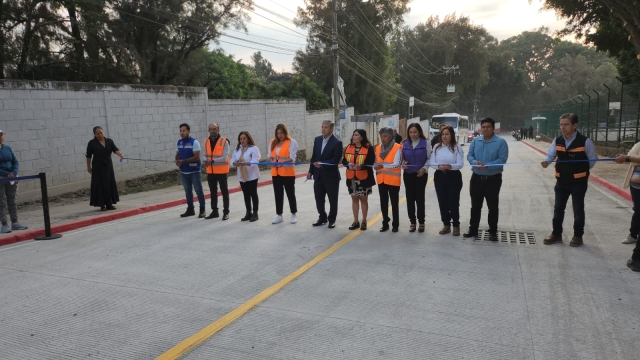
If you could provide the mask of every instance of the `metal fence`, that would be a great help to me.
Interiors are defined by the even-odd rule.
[[[553,105],[545,109],[532,110],[532,118],[545,118],[539,120],[539,133],[551,137],[560,136],[559,121],[560,116],[565,113],[576,113],[579,118],[579,125],[578,130],[589,137],[598,145],[608,147],[629,147],[638,142],[640,135],[640,84],[626,84],[619,80],[621,85],[617,88],[610,88],[605,85],[600,89],[593,89],[570,99]],[[532,120],[525,121],[526,126],[532,125],[535,130],[538,124]]]

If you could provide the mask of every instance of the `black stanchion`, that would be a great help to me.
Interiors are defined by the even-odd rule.
[[[63,236],[60,234],[52,234],[51,229],[49,209],[47,188],[46,177],[46,173],[39,173],[39,175],[41,186],[42,204],[44,216],[45,231],[45,235],[41,236],[35,237],[35,240],[46,240],[57,239]]]

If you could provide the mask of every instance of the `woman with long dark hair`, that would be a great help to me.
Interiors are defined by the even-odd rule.
[[[348,145],[345,151],[342,163],[347,168],[346,173],[347,180],[346,181],[347,187],[352,199],[352,208],[354,220],[349,229],[352,230],[359,228],[362,230],[367,230],[368,197],[372,192],[372,188],[376,182],[374,177],[372,165],[375,163],[375,152],[369,141],[365,130],[361,129],[356,129],[353,133],[350,145]],[[362,210],[362,222],[358,220],[360,207]]]
[[[290,222],[294,225],[297,221],[297,203],[295,193],[295,174],[296,176],[295,164],[298,148],[296,140],[292,139],[285,124],[276,124],[275,137],[271,140],[270,151],[270,161],[278,164],[271,167],[271,173],[275,199],[277,216],[272,222],[272,224],[278,224],[283,222],[283,211],[284,193],[286,192],[289,204],[291,214],[291,218]]]
[[[425,228],[425,190],[428,178],[428,173],[429,159],[432,150],[431,145],[424,134],[420,124],[416,123],[411,123],[407,130],[408,138],[403,141],[402,146],[402,152],[404,163],[404,172],[403,177],[406,195],[407,209],[410,221],[410,232],[416,231],[416,219],[419,225],[418,232],[424,232]]]
[[[245,216],[240,220],[253,222],[258,220],[258,208],[259,202],[257,189],[257,185],[260,171],[257,164],[260,160],[261,156],[259,149],[256,145],[251,135],[248,131],[240,131],[238,138],[238,144],[230,161],[232,165],[237,167],[237,174],[244,197],[246,212]]]
[[[455,133],[453,127],[448,126],[441,132],[440,141],[434,148],[429,164],[432,168],[436,169],[434,177],[434,182],[440,210],[441,220],[444,226],[438,233],[442,235],[447,234],[451,232],[451,225],[453,225],[453,236],[460,236],[459,204],[460,194],[463,185],[462,176],[460,170],[463,166],[464,158],[464,153],[462,147],[456,143]]]
[[[100,207],[102,211],[117,209],[113,205],[119,201],[119,197],[114,172],[111,154],[114,153],[122,159],[124,156],[112,140],[104,136],[104,131],[99,125],[93,128],[94,139],[90,140],[87,146],[86,157],[87,170],[91,175],[91,185],[90,206]]]

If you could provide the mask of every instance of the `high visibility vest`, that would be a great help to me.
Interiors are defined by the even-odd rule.
[[[271,176],[296,176],[294,163],[286,163],[277,167],[273,166],[271,168]],[[282,157],[289,158],[290,156],[290,145],[291,141],[288,139],[283,142],[279,154],[282,154]],[[281,156],[276,154],[277,147],[273,147],[270,155],[274,162],[281,162],[283,161],[276,160],[276,156]],[[275,140],[276,139],[271,139],[271,145]]]
[[[556,170],[555,175],[558,180],[569,181],[587,181],[590,173],[589,162],[585,161],[589,159],[585,151],[587,137],[578,132],[575,138],[568,148],[563,135],[557,138],[556,139],[556,150],[558,161],[582,160],[579,162],[566,162],[556,163],[555,168]]]
[[[393,169],[388,169],[384,167],[381,169],[376,171],[376,179],[378,184],[385,184],[393,186],[401,186],[401,167]],[[389,152],[385,158],[391,161],[384,161],[380,156],[381,144],[377,146],[375,151],[376,155],[376,162],[380,164],[387,165],[392,165],[398,151],[401,151],[402,146],[396,143]]]
[[[357,156],[355,154],[355,145],[349,144],[345,152],[345,158],[348,163],[352,163],[356,165],[363,165],[367,156],[369,147],[361,147],[359,152]],[[368,172],[366,168],[362,168],[361,170],[351,170],[347,168],[346,173],[347,179],[351,179],[355,177],[359,180],[365,180],[368,176]]]
[[[227,143],[227,139],[223,137],[219,137],[219,139],[217,140],[213,150],[211,148],[211,143],[210,138],[207,138],[204,143],[204,146],[206,159],[210,161],[213,160],[212,164],[206,167],[206,174],[228,174],[230,169],[229,162],[230,158],[228,154],[226,159],[222,157],[225,145]]]

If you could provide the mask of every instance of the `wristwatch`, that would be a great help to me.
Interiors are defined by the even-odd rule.
[[[630,156],[626,156],[625,161],[627,162],[631,162],[631,160]]]

